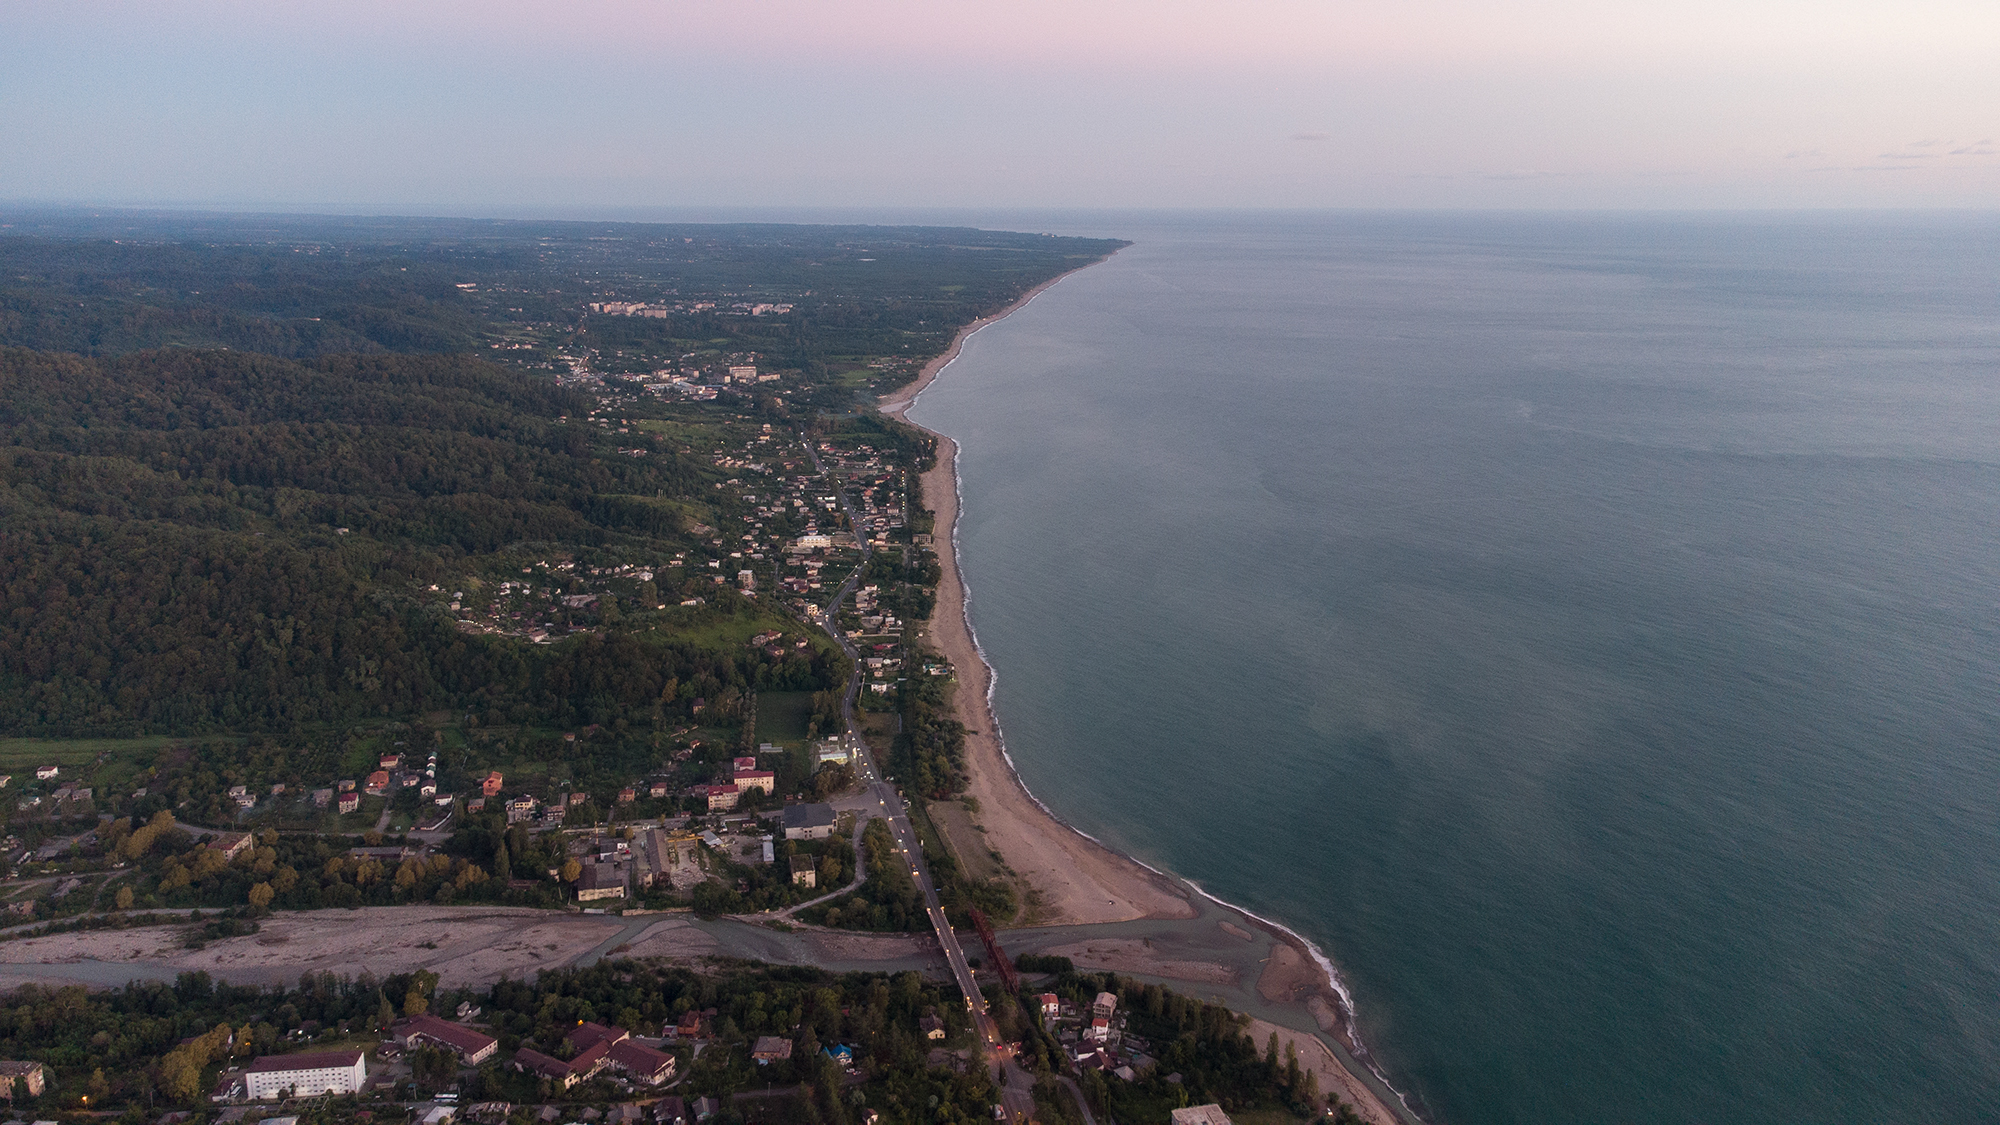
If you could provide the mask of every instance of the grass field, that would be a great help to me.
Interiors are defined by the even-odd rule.
[[[760,692],[756,697],[756,741],[784,745],[800,743],[807,739],[812,710],[812,692]]]
[[[159,736],[143,738],[116,739],[110,738],[64,740],[56,739],[0,738],[0,772],[16,772],[50,764],[72,767],[90,765],[102,754],[108,753],[115,757],[134,752],[152,752],[185,740]]]

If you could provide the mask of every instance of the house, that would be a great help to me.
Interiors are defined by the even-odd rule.
[[[619,792],[617,800],[621,804],[626,804],[634,802],[637,798],[637,793],[635,788],[631,787],[625,787]]]
[[[755,771],[758,767],[758,759],[753,756],[738,756],[733,759],[732,772],[742,772]]]
[[[822,1048],[822,1053],[844,1068],[851,1067],[853,1063],[853,1049],[839,1043]]]
[[[507,824],[511,825],[533,819],[540,804],[532,797],[521,797],[507,802],[505,806]]]
[[[465,1065],[475,1066],[494,1056],[497,1050],[497,1040],[459,1024],[426,1013],[397,1019],[390,1028],[393,1043],[406,1050],[423,1045],[435,1045],[453,1051]]]
[[[1039,1004],[1042,1017],[1046,1019],[1054,1019],[1060,1014],[1060,998],[1054,993],[1043,993],[1036,998]]]
[[[1102,1017],[1093,1017],[1084,1037],[1093,1042],[1102,1043],[1108,1040],[1109,1034],[1109,1020]]]
[[[773,794],[775,786],[775,773],[770,771],[753,770],[747,771],[739,771],[733,774],[732,781],[739,790],[757,789],[767,795]]]
[[[628,1038],[612,1043],[607,1057],[611,1066],[642,1085],[656,1085],[670,1080],[675,1076],[676,1062],[673,1056],[637,1043]]]
[[[852,745],[845,738],[837,738],[823,741],[815,745],[816,762],[820,764],[835,763],[846,763],[852,761],[855,755]]]
[[[1211,1103],[1204,1105],[1175,1109],[1170,1112],[1170,1125],[1234,1125],[1218,1104]]]
[[[919,1020],[919,1028],[924,1037],[929,1040],[943,1040],[946,1036],[946,1030],[944,1022],[938,1017],[934,1015],[926,1015]]]
[[[49,780],[58,776],[60,771],[59,766],[51,765],[36,768],[35,776],[39,780]]]
[[[549,1080],[566,1090],[575,1085],[580,1079],[567,1062],[528,1048],[521,1048],[516,1053],[510,1065],[516,1070]]]
[[[776,1036],[761,1036],[756,1041],[752,1051],[752,1057],[760,1066],[775,1061],[788,1060],[791,1056],[793,1044],[790,1040]]]
[[[663,798],[669,793],[670,785],[666,780],[657,780],[650,783],[648,790],[649,797],[653,799]]]
[[[379,757],[379,766],[382,771],[389,771],[399,769],[402,764],[402,755],[393,753]]]
[[[831,805],[820,803],[787,806],[780,814],[785,838],[792,840],[808,840],[829,838],[833,833],[836,815]]]
[[[704,1033],[704,1017],[702,1011],[690,1009],[682,1016],[676,1027],[676,1035],[681,1038],[701,1038]]]
[[[565,1040],[573,1050],[580,1051],[598,1043],[613,1044],[629,1038],[629,1033],[623,1029],[610,1027],[592,1022],[581,1022],[565,1035]]]
[[[685,1102],[679,1095],[669,1095],[654,1104],[654,1119],[657,1125],[692,1125]]]
[[[207,845],[212,850],[221,852],[225,858],[233,860],[254,845],[254,841],[250,833],[222,833]]]
[[[816,866],[813,857],[806,855],[795,855],[790,858],[790,874],[792,883],[809,889],[816,888]]]
[[[698,786],[693,790],[699,795],[705,797],[708,811],[722,811],[736,808],[740,795],[740,790],[735,784],[717,785]]]
[[[340,793],[337,803],[338,813],[343,814],[349,814],[358,811],[360,803],[360,793],[350,790]]]
[[[333,788],[321,788],[313,791],[311,795],[312,800],[316,807],[324,808],[333,803],[335,794]]]
[[[267,1056],[256,1059],[244,1071],[246,1095],[255,1100],[272,1100],[288,1092],[298,1096],[359,1093],[366,1081],[365,1054],[359,1048],[284,1056]]]
[[[1117,1003],[1117,995],[1107,992],[1100,992],[1095,998],[1092,1008],[1092,1015],[1108,1020],[1114,1013]]]
[[[372,795],[381,795],[385,793],[390,783],[390,776],[386,770],[378,770],[368,775],[364,787],[365,791]]]
[[[503,774],[496,769],[488,773],[481,782],[482,795],[486,797],[493,797],[499,794],[503,785]]]
[[[17,1079],[25,1084],[27,1094],[32,1097],[41,1096],[46,1086],[46,1072],[43,1064],[36,1061],[5,1060],[0,1062],[0,1098],[12,1101],[16,1083]]]

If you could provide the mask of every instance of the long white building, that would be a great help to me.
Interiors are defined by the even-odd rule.
[[[327,1093],[340,1094],[361,1092],[366,1076],[364,1052],[358,1049],[259,1057],[244,1072],[246,1097],[257,1100],[273,1100],[288,1091],[299,1096],[314,1096]]]

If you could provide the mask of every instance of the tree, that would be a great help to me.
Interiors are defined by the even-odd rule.
[[[122,911],[130,909],[134,902],[134,894],[130,886],[123,886],[117,892],[114,900],[115,908]]]
[[[261,910],[268,908],[275,895],[271,882],[258,882],[251,887],[248,893],[249,904],[254,908]],[[130,893],[129,889],[121,891],[121,896],[129,899]]]
[[[564,882],[575,883],[580,877],[582,869],[580,864],[574,857],[566,860],[561,869],[561,876]]]

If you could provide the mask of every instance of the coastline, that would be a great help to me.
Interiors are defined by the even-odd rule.
[[[1218,907],[1267,935],[1272,943],[1268,964],[1253,986],[1263,1001],[1289,1009],[1321,1034],[1280,1026],[1279,1031],[1317,1041],[1325,1053],[1326,1093],[1343,1096],[1372,1125],[1402,1125],[1421,1120],[1368,1059],[1355,1028],[1352,1001],[1329,959],[1302,936],[1112,849],[1058,817],[1030,792],[1007,752],[992,701],[996,673],[979,644],[970,619],[970,597],[959,560],[958,519],[962,498],[955,440],[908,420],[906,411],[960,354],[969,336],[1019,310],[1076,269],[1038,285],[1001,311],[961,328],[946,351],[926,363],[913,382],[877,400],[879,412],[930,434],[937,443],[935,463],[921,478],[922,498],[935,515],[933,542],[942,570],[932,616],[920,634],[952,664],[957,682],[953,707],[966,729],[967,795],[977,801],[976,821],[985,845],[997,853],[1024,898],[1024,926],[1060,928],[1146,921],[1193,923],[1207,929],[1208,906]],[[1163,966],[1147,940],[1143,951],[1105,958],[1104,968],[1170,980],[1197,980],[1225,967],[1198,960]],[[1252,941],[1252,935],[1226,920],[1214,924],[1223,931]],[[1263,1035],[1274,1026],[1258,1020]]]

